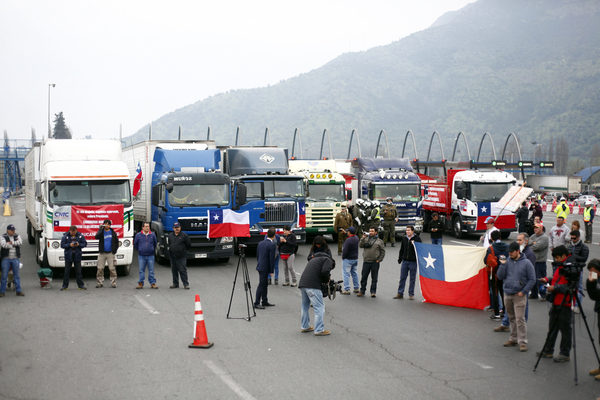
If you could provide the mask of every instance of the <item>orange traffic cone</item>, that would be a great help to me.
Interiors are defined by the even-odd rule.
[[[195,299],[195,313],[194,336],[193,343],[188,346],[190,348],[208,348],[212,347],[215,343],[208,342],[204,319],[200,301],[200,298],[198,294],[196,294]]]

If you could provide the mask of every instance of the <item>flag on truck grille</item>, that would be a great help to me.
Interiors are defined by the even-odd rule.
[[[250,237],[249,212],[247,211],[240,213],[238,213],[228,209],[217,209],[215,210],[209,210],[208,220],[208,238],[231,237]]]
[[[416,242],[415,246],[419,271],[421,291],[426,302],[461,307],[481,309],[489,305],[488,279],[483,259],[487,249],[480,247],[473,247],[424,244]]]
[[[494,225],[499,229],[514,229],[516,226],[516,218],[514,213],[506,209],[503,210],[501,204],[497,202],[478,202],[477,205],[478,209],[477,218],[476,230],[480,231],[484,231],[487,229],[485,221],[490,215],[496,219]]]
[[[306,226],[306,215],[305,202],[303,201],[298,201],[298,227],[303,228],[307,227]]]
[[[134,180],[132,193],[134,197],[140,192],[141,188],[141,183],[143,180],[142,173],[142,169],[140,164],[139,161],[136,170],[137,174]]]

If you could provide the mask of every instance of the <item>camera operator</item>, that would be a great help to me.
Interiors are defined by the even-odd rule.
[[[554,357],[554,362],[568,362],[570,359],[571,341],[572,337],[571,332],[571,308],[573,299],[571,294],[569,294],[569,289],[575,287],[577,283],[579,274],[573,262],[573,256],[570,256],[568,250],[565,246],[561,245],[552,250],[554,273],[551,281],[547,289],[548,294],[547,300],[552,302],[549,314],[549,334],[545,346],[542,350],[542,357],[551,359],[554,355],[554,346],[559,330],[561,334],[560,351],[558,356]],[[548,284],[548,278],[543,278],[539,280]],[[575,271],[574,278],[570,275]],[[572,278],[576,279],[571,282]]]
[[[589,256],[589,250],[588,246],[583,243],[580,238],[580,232],[577,230],[572,230],[570,234],[571,241],[566,244],[567,249],[573,258],[572,263],[582,268],[585,264]],[[582,275],[580,275],[577,287],[578,291],[577,296],[580,305],[582,303],[583,279]],[[575,313],[579,313],[579,308],[575,305],[573,310]]]
[[[323,294],[321,288],[323,283],[328,283],[330,279],[330,271],[335,268],[335,263],[330,254],[323,252],[316,252],[313,258],[310,259],[303,272],[299,282],[299,286],[302,295],[301,318],[301,332],[305,333],[315,331],[314,336],[326,336],[331,334],[331,330],[324,330],[324,325],[323,321],[325,309]],[[313,328],[310,324],[309,308],[312,303],[315,324]]]
[[[595,301],[594,310],[598,315],[597,316],[599,331],[600,333],[600,286],[598,282],[598,276],[600,273],[600,259],[593,259],[588,263],[588,267],[589,273],[588,278],[586,282],[587,291],[591,299]],[[589,374],[595,377],[595,380],[600,380],[600,366],[597,368],[589,371]]]

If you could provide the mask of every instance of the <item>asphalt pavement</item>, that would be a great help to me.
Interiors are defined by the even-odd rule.
[[[23,245],[21,276],[26,297],[17,297],[10,291],[0,301],[0,399],[301,399],[312,398],[337,399],[485,399],[564,398],[593,399],[600,395],[600,382],[595,382],[586,372],[598,366],[581,314],[575,320],[579,385],[573,383],[575,359],[561,365],[544,358],[534,373],[535,352],[541,348],[547,333],[549,304],[531,300],[528,326],[529,352],[501,346],[509,335],[492,331],[498,323],[489,319],[489,312],[423,303],[417,281],[416,300],[394,300],[399,278],[398,247],[386,247],[387,255],[381,267],[377,298],[338,295],[334,301],[326,299],[325,326],[333,334],[324,338],[300,332],[300,290],[291,287],[269,286],[269,301],[277,305],[261,311],[250,321],[226,318],[238,258],[233,258],[227,263],[204,262],[187,266],[192,290],[168,289],[171,279],[170,267],[156,265],[159,290],[135,290],[138,275],[137,256],[128,277],[118,277],[118,288],[94,288],[95,269],[87,270],[84,277],[88,291],[78,291],[73,277],[69,291],[59,292],[60,281],[54,281],[53,289],[40,289],[33,246]],[[200,295],[209,341],[216,343],[210,350],[187,348],[193,338],[195,293]],[[14,216],[1,218],[0,233],[9,222],[15,224],[20,235],[25,233],[24,200],[13,203]],[[232,303],[231,317],[247,316],[243,285],[238,281]],[[584,308],[594,339],[598,338],[597,318],[591,300],[584,298]],[[253,297],[258,279],[255,256],[247,259]],[[295,267],[300,274],[306,263],[309,245],[301,245]],[[597,223],[590,257],[600,258],[600,227]],[[446,235],[443,244],[476,245],[477,237],[458,240]],[[341,279],[341,259],[338,255],[334,278]],[[429,234],[422,234],[423,241],[429,242]],[[329,243],[335,255],[337,244]]]

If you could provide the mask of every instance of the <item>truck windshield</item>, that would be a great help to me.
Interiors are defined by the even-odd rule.
[[[129,180],[125,181],[62,181],[50,182],[51,189],[49,193],[50,202],[55,205],[90,205],[113,204],[127,204],[131,203]]]
[[[303,180],[300,179],[296,180],[264,180],[264,194],[265,198],[272,197],[304,197],[305,194]]]
[[[179,185],[175,184],[173,190],[168,196],[169,204],[176,207],[207,206],[211,205],[222,206],[229,204],[229,186],[225,184]]]
[[[317,201],[333,201],[340,202],[345,200],[344,184],[309,184],[309,195],[307,198],[308,200]]]
[[[512,185],[512,182],[507,182],[503,183],[468,183],[470,199],[473,202],[495,202],[500,200]]]
[[[373,200],[386,200],[386,198],[391,197],[394,202],[403,201],[418,201],[420,197],[420,184],[375,184],[373,195]]]

